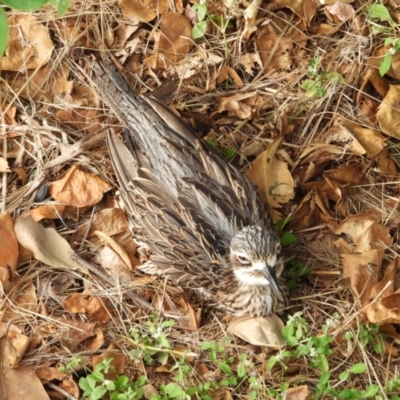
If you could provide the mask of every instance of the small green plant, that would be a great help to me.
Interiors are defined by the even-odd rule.
[[[28,12],[44,6],[45,4],[49,4],[55,7],[57,11],[60,16],[64,15],[67,10],[69,6],[69,0],[5,0],[0,0],[0,5],[2,4],[15,10]],[[0,57],[2,56],[5,50],[7,45],[8,35],[8,25],[6,13],[2,7],[0,7]]]
[[[85,377],[80,378],[79,383],[79,387],[84,391],[83,395],[83,399],[92,400],[102,399],[107,393],[111,400],[129,400],[142,399],[144,394],[143,386],[146,382],[145,376],[141,376],[134,382],[130,382],[128,377],[124,375],[119,376],[116,380],[107,380],[105,374],[109,371],[112,360],[113,359],[109,358],[96,365],[95,370],[90,374]]]
[[[316,97],[321,98],[326,95],[328,86],[330,82],[335,81],[344,82],[343,76],[336,72],[328,73],[321,68],[321,58],[314,58],[309,61],[307,69],[307,75],[309,79],[305,80],[300,87],[306,92],[306,97]]]
[[[302,278],[307,275],[311,272],[311,268],[305,266],[301,261],[294,257],[285,262],[288,267],[286,275],[287,279],[288,286],[290,290],[294,289]],[[292,219],[292,217],[284,217],[279,220],[275,225],[275,230],[281,234],[281,245],[285,247],[295,243],[296,239],[294,234],[291,232],[285,232],[284,230],[286,226]]]
[[[82,356],[78,355],[77,355],[73,357],[67,364],[59,366],[58,369],[59,372],[68,374],[72,374],[75,370],[83,365],[83,360]]]
[[[374,34],[386,33],[390,34],[392,32],[392,36],[385,39],[384,43],[385,47],[390,46],[382,60],[380,62],[379,72],[380,76],[384,76],[390,69],[392,61],[393,56],[400,53],[400,42],[397,38],[398,34],[394,30],[396,26],[395,23],[388,10],[387,7],[382,4],[375,4],[366,7],[368,21],[369,19],[372,24],[371,27],[371,33]],[[378,24],[374,21],[390,24],[390,29],[386,26]]]
[[[379,332],[379,324],[373,324],[369,325],[359,324],[359,333],[346,332],[343,338],[348,340],[351,339],[358,340],[363,348],[368,346],[372,346],[376,354],[382,354],[384,351],[384,343],[386,339],[386,336]]]
[[[223,33],[227,27],[233,27],[229,19],[226,19],[219,15],[209,14],[208,5],[206,0],[200,0],[200,2],[193,5],[192,10],[197,12],[197,21],[194,25],[192,29],[192,35],[193,39],[197,39],[203,37],[207,29],[207,24],[211,23],[218,27]]]
[[[211,137],[207,137],[205,140],[216,152],[223,156],[226,161],[230,161],[236,154],[235,150],[231,148],[226,149],[224,153],[217,145]]]

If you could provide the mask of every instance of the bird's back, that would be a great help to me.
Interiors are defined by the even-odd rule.
[[[154,98],[137,96],[118,69],[113,64],[96,62],[94,66],[96,71],[99,91],[104,99],[130,131],[134,149],[130,152],[115,134],[109,134],[108,141],[111,159],[120,185],[123,198],[129,212],[146,231],[144,240],[149,246],[152,253],[152,263],[170,274],[180,283],[189,284],[193,287],[208,287],[210,292],[221,290],[219,280],[225,273],[229,274],[227,258],[231,239],[242,227],[256,224],[267,227],[271,225],[268,210],[253,186],[238,170],[230,165],[167,107]]]

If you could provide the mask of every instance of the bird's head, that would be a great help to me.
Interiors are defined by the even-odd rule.
[[[277,257],[280,251],[280,240],[278,234],[271,230],[263,228],[254,224],[253,226],[248,226],[240,230],[234,237],[231,242],[230,251],[230,263],[237,280],[242,284],[251,285],[270,285],[274,290],[279,291],[277,279],[282,274],[282,266],[277,264]]]

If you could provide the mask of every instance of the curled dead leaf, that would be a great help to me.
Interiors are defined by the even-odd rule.
[[[281,218],[281,214],[278,209],[295,197],[294,191],[295,183],[289,171],[287,163],[278,160],[275,155],[280,144],[283,138],[282,137],[275,140],[266,151],[261,154],[254,162],[252,166],[246,174],[249,179],[255,186],[270,208],[274,223]]]
[[[379,107],[377,114],[379,125],[382,131],[386,134],[393,137],[400,138],[400,111],[398,105],[400,94],[400,89],[399,85],[390,85],[389,91],[385,97],[382,101]]]
[[[39,22],[39,20],[31,14],[16,14],[7,18],[9,26],[8,41],[7,47],[4,55],[1,60],[1,66],[2,70],[19,72],[29,69],[36,69],[46,64],[50,59],[54,46],[49,33],[49,29]]]
[[[229,323],[228,330],[233,334],[239,337],[252,345],[265,346],[278,349],[286,344],[281,334],[284,325],[281,319],[275,314],[270,315],[272,316],[266,317],[251,318],[248,316],[236,317]]]
[[[81,207],[94,205],[101,201],[103,194],[112,188],[112,186],[103,180],[97,175],[83,171],[82,171],[80,166],[76,165],[71,168],[62,179],[50,183],[48,187],[49,191],[53,198],[66,204],[78,207]]]
[[[28,216],[27,218],[22,217],[18,218],[15,224],[15,232],[18,242],[27,249],[32,251],[36,259],[50,266],[57,268],[71,270],[77,270],[84,274],[85,272],[82,268],[72,257],[74,253],[66,240],[53,228],[45,228]]]

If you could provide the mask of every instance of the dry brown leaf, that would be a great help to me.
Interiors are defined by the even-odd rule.
[[[274,34],[267,33],[256,40],[256,46],[264,67],[264,71],[267,73],[279,71],[283,70],[288,71],[292,69],[293,59],[290,53],[293,49],[292,43],[293,43],[291,39],[285,36],[278,36]]]
[[[161,14],[165,15],[164,11],[168,8],[170,4],[168,0],[122,0],[118,3],[125,17],[128,18],[137,19],[142,22],[148,22],[152,20]]]
[[[377,278],[381,267],[384,254],[384,249],[373,249],[375,250],[365,251],[361,254],[342,254],[343,268],[343,272],[345,277],[350,279],[351,287],[353,291],[359,298],[361,303],[361,307],[366,307],[370,302],[370,294],[372,289],[377,282]]]
[[[21,333],[15,332],[11,332],[2,338],[4,341],[4,352],[2,353],[2,357],[3,364],[7,370],[9,368],[14,368],[18,366],[28,347],[30,339],[25,335]]]
[[[111,189],[111,185],[102,180],[99,176],[92,173],[85,172],[81,170],[80,166],[76,165],[71,168],[62,179],[50,183],[48,187],[49,191],[53,198],[66,204],[77,207],[81,207],[94,205],[100,202],[104,193]]]
[[[236,317],[229,324],[228,329],[231,333],[239,337],[252,345],[265,346],[279,349],[286,344],[281,334],[284,325],[281,319],[276,314],[272,314],[271,316],[263,318],[264,317],[250,318],[248,316]]]
[[[326,7],[330,14],[336,16],[339,20],[343,22],[355,16],[355,12],[352,6],[343,2],[339,0],[335,1],[332,5]]]
[[[389,158],[389,151],[387,148],[383,150],[379,156],[378,161],[378,167],[376,170],[380,173],[386,176],[389,175],[395,176],[397,173],[396,165],[393,159]]]
[[[94,326],[98,323],[94,322],[83,322],[76,320],[67,319],[64,317],[59,320],[59,324],[54,330],[59,333],[62,327],[62,337],[61,341],[63,345],[67,348],[75,350],[73,346],[82,342],[96,335],[95,334]]]
[[[112,360],[110,364],[111,368],[109,370],[107,374],[105,374],[106,379],[113,380],[117,380],[118,376],[125,372],[125,366],[127,361],[127,357],[112,343],[107,350],[101,354],[93,357],[93,369],[95,369],[96,365],[105,360],[111,358]]]
[[[19,252],[17,239],[14,230],[14,223],[11,216],[7,213],[0,214],[0,281],[7,292],[10,289],[18,262]]]
[[[276,2],[284,7],[290,8],[297,16],[305,21],[307,25],[309,24],[312,19],[315,15],[317,8],[316,4],[314,0],[276,0]]]
[[[9,26],[8,38],[8,42],[5,54],[1,60],[1,66],[2,70],[19,72],[28,69],[35,69],[44,65],[50,60],[54,45],[50,37],[48,28],[42,24],[31,14],[16,14],[7,18]]]
[[[377,131],[369,128],[363,127],[351,121],[341,117],[336,119],[336,123],[344,126],[353,139],[356,143],[351,144],[351,148],[355,154],[363,154],[366,152],[368,157],[372,158],[379,154],[383,149],[386,145],[386,139]],[[356,149],[361,147],[365,151],[361,152]],[[335,140],[333,137],[331,140]]]
[[[98,322],[103,323],[107,322],[111,317],[111,313],[109,309],[108,300],[107,298],[101,298],[87,294],[81,294],[75,293],[63,299],[63,306],[67,312],[74,314],[77,313],[82,314],[86,314],[90,320],[93,320]]]
[[[54,98],[61,95],[70,93],[72,89],[73,81],[68,81],[69,69],[67,65],[63,65],[56,70],[53,70],[54,66],[48,65],[39,70],[29,71],[25,74],[15,73],[7,73],[6,78],[7,82],[15,92],[18,92],[21,97],[33,100],[40,100],[44,98],[49,101],[53,101]]]
[[[382,131],[386,134],[393,137],[400,138],[400,111],[399,107],[400,87],[399,85],[390,85],[389,91],[381,103],[377,115],[379,125]]]
[[[390,235],[388,228],[376,221],[376,216],[371,213],[364,214],[361,214],[350,216],[341,224],[335,229],[335,233],[339,235],[345,233],[350,237],[355,247],[353,251],[360,253],[371,250],[374,248],[386,248],[391,246],[393,240]]]
[[[280,208],[294,197],[294,191],[295,183],[288,169],[288,164],[279,160],[274,156],[283,138],[282,137],[275,140],[254,162],[252,166],[246,174],[249,179],[257,188],[257,189],[270,208],[274,223],[281,218],[281,213],[277,210]]]
[[[307,400],[309,397],[310,393],[308,387],[309,386],[304,385],[292,388],[288,388],[285,392],[283,399],[284,400]]]
[[[183,15],[179,13],[169,12],[162,13],[161,22],[161,28],[158,37],[158,42],[156,39],[156,55],[148,58],[146,61],[150,66],[158,68],[166,68],[177,63],[186,57],[186,56],[192,49],[194,45],[192,38],[192,26],[189,20]]]
[[[2,157],[0,157],[0,173],[7,173],[12,171],[10,169],[8,163],[6,159]]]
[[[28,366],[20,365],[15,369],[4,368],[3,375],[4,373],[4,380],[5,390],[7,394],[7,400],[38,400],[36,399],[45,400],[50,400],[50,399],[44,388],[42,383],[36,375],[34,369]]]
[[[59,120],[67,124],[69,124],[76,129],[83,132],[88,133],[95,133],[99,131],[102,127],[100,117],[97,111],[92,109],[87,109],[79,107],[76,107],[69,110],[59,110],[54,114]]]
[[[14,304],[18,306],[22,309],[26,311],[36,312],[38,307],[37,305],[38,303],[37,297],[36,288],[33,282],[29,282],[24,286],[23,290],[19,290],[18,294],[13,298]]]
[[[70,218],[75,219],[78,214],[78,211],[76,207],[69,206],[57,204],[47,204],[39,207],[38,208],[29,210],[24,216],[30,216],[35,222],[39,222],[43,219],[53,219]]]
[[[19,217],[15,224],[15,232],[18,242],[27,249],[32,251],[36,259],[50,266],[57,268],[71,270],[77,270],[84,274],[85,272],[79,264],[72,259],[74,253],[66,240],[53,228],[45,228],[40,224],[36,222],[30,217]]]

